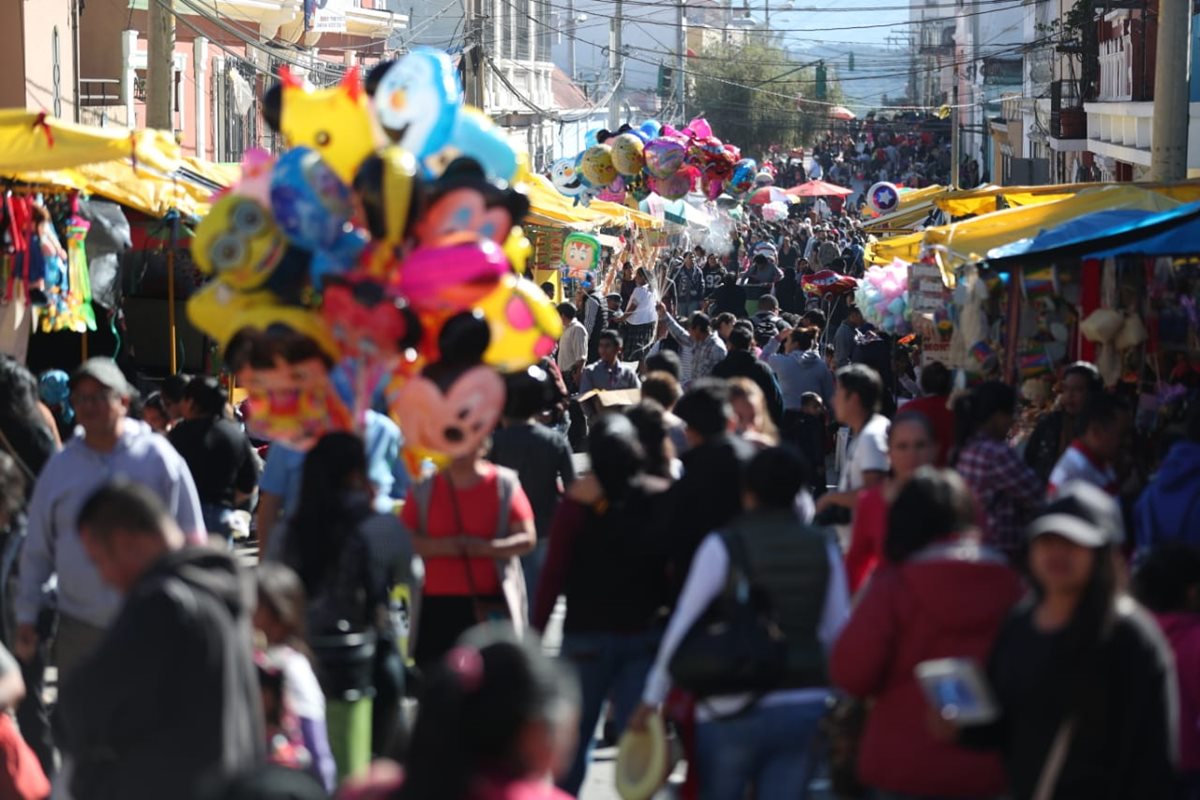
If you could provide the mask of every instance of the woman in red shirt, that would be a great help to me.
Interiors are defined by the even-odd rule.
[[[418,665],[429,665],[441,658],[467,629],[492,617],[524,624],[527,611],[522,582],[518,603],[506,598],[500,570],[512,559],[529,553],[537,543],[531,506],[515,475],[484,460],[486,446],[474,455],[454,460],[446,469],[411,489],[401,517],[414,536],[414,550],[424,560],[426,572],[415,654]]]
[[[891,475],[884,483],[860,492],[854,513],[850,545],[847,553],[846,562],[850,593],[856,594],[882,558],[889,507],[902,488],[920,467],[932,465],[938,452],[932,425],[926,416],[917,412],[902,412],[894,420],[889,431],[889,453],[891,461]]]

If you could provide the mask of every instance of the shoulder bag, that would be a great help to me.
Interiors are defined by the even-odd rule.
[[[669,664],[669,671],[674,684],[700,697],[744,693],[763,693],[773,690],[782,682],[786,671],[786,643],[783,633],[775,622],[768,597],[754,586],[741,534],[734,529],[720,536],[729,554],[729,568],[723,592],[681,642]]]

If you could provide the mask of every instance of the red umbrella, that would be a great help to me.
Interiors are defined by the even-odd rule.
[[[803,184],[799,185],[786,190],[786,194],[797,197],[840,196],[847,196],[853,193],[852,189],[847,188],[828,183],[821,180],[811,180]]]
[[[773,202],[789,202],[788,193],[783,190],[773,186],[760,187],[750,194],[746,201],[750,204],[764,205]]]

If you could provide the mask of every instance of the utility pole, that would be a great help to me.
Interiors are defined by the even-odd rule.
[[[1188,0],[1160,0],[1159,9],[1151,145],[1151,181],[1175,181],[1187,178],[1189,123],[1188,81],[1180,76],[1180,65],[1188,64],[1188,52],[1190,40],[1191,4]]]
[[[770,22],[770,0],[764,0],[765,3],[764,8],[764,28],[769,39],[771,29]]]
[[[482,30],[483,22],[478,13],[477,4],[481,0],[464,0],[466,47],[463,60],[463,82],[466,104],[485,109],[484,84],[484,55],[482,45]]]
[[[574,0],[568,0],[567,6],[568,12],[568,22],[567,26],[568,44],[568,69],[569,77],[573,83],[576,79],[576,17]]]
[[[623,51],[622,38],[623,16],[623,0],[615,0],[615,11],[610,32],[609,68],[612,84],[612,91],[609,103],[609,110],[608,121],[609,129],[615,131],[621,124],[621,92],[623,81]]]
[[[146,124],[148,128],[173,131],[172,98],[174,87],[174,66],[175,22],[173,0],[148,0],[148,47],[146,105]],[[127,124],[134,128],[134,120],[130,119]]]
[[[956,67],[954,77],[954,82],[952,90],[951,121],[951,174],[950,181],[952,189],[958,190],[960,181],[960,173],[961,143],[958,72]]]
[[[686,38],[685,0],[677,0],[677,51],[675,75],[676,85],[676,94],[681,126],[687,123],[686,106],[685,86],[686,79],[685,72]]]

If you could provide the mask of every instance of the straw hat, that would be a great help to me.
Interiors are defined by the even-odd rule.
[[[649,718],[645,731],[628,730],[619,741],[615,770],[615,787],[622,800],[649,800],[666,782],[671,770],[670,750],[662,717],[656,714]]]

